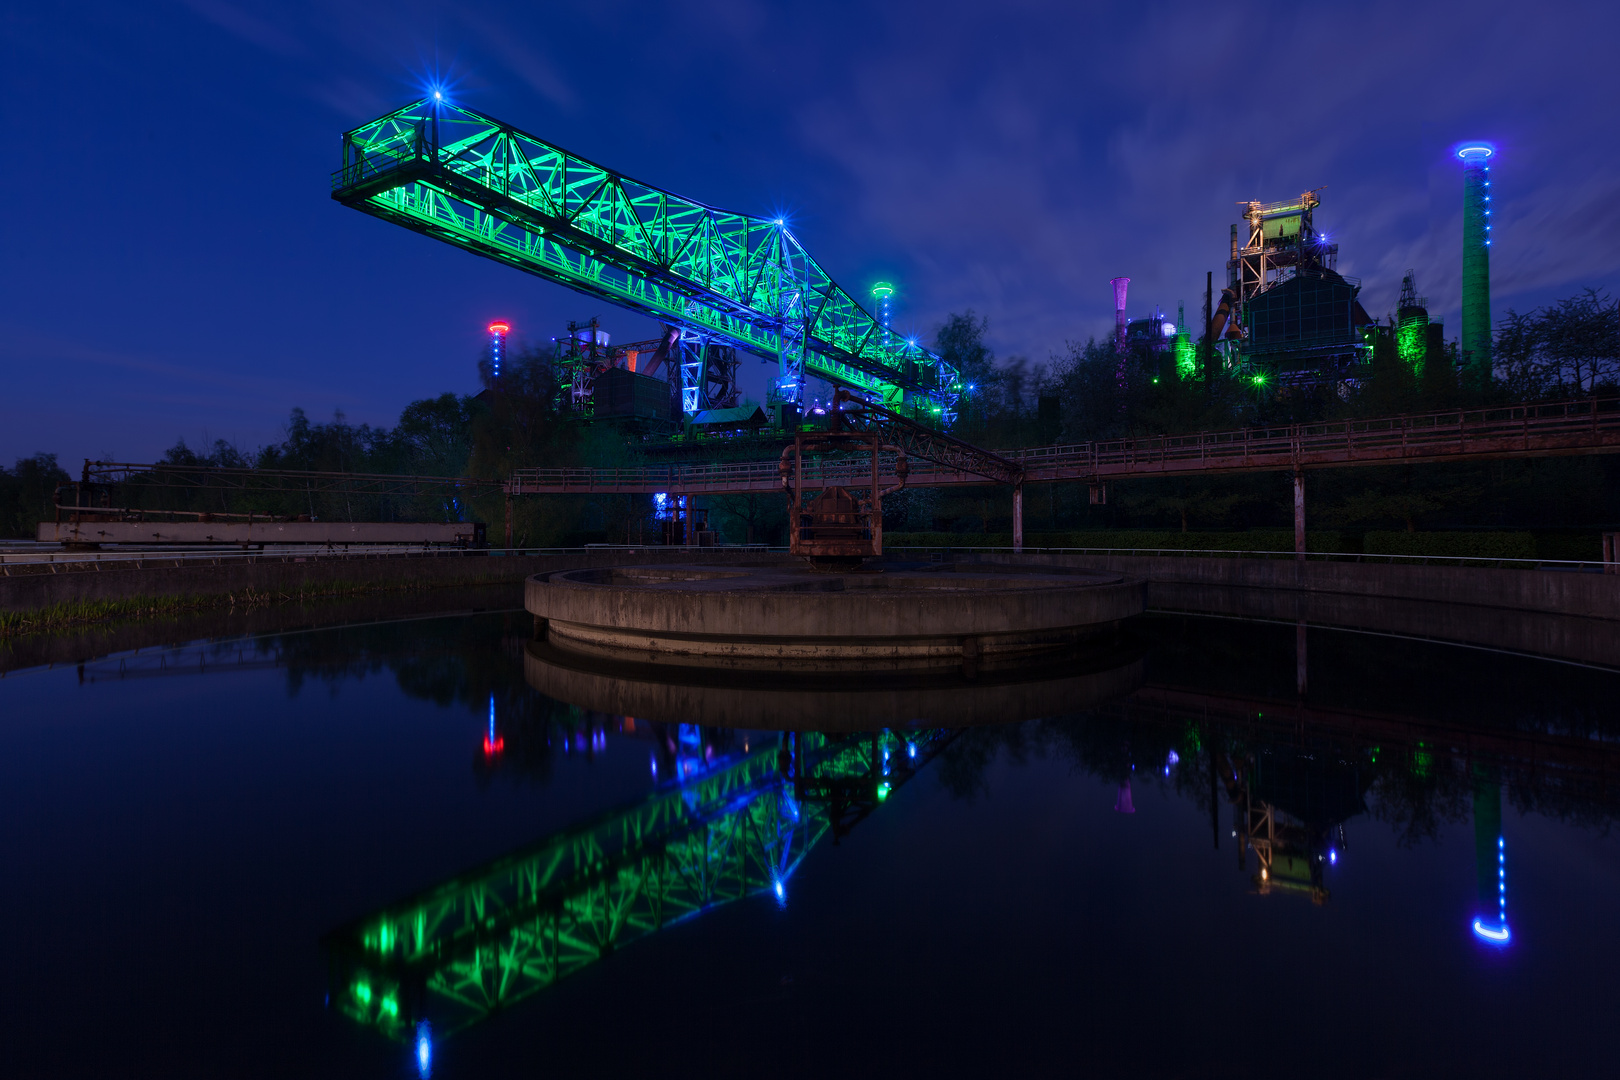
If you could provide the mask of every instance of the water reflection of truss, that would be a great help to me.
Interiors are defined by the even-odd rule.
[[[331,1003],[350,1017],[398,1039],[408,1039],[418,1021],[428,1018],[437,1034],[463,1029],[646,936],[727,903],[766,892],[785,903],[787,884],[806,855],[829,831],[839,836],[918,772],[954,735],[940,728],[839,737],[798,733],[747,755],[722,759],[703,771],[660,786],[644,800],[553,835],[328,934]]]

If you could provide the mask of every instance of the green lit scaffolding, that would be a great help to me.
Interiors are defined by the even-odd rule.
[[[446,102],[425,99],[347,132],[342,139],[342,167],[332,175],[332,198],[359,210],[678,327],[689,349],[718,343],[776,360],[781,367],[771,391],[773,401],[800,403],[807,372],[919,419],[948,427],[962,388],[957,371],[914,339],[895,334],[853,300],[806,252],[783,219],[766,219],[713,208],[626,177],[498,121]],[[683,396],[695,410],[697,395],[683,375]]]
[[[827,833],[842,834],[878,807],[955,737],[949,729],[916,729],[841,736],[790,733],[768,747],[715,765],[686,780],[663,784],[644,800],[556,834],[339,929],[327,936],[331,1003],[341,1013],[396,1040],[407,1041],[424,1019],[440,1037],[465,1028],[644,937],[722,905],[764,893],[785,904],[787,884],[806,855]]]

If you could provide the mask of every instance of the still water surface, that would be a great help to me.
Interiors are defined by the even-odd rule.
[[[1020,717],[1040,694],[989,695],[977,726],[938,730],[923,716],[896,716],[891,731],[849,736],[734,730],[598,711],[603,701],[559,701],[527,645],[529,618],[517,611],[207,641],[0,679],[0,817],[6,832],[0,929],[0,1076],[416,1077],[414,1012],[433,1017],[432,1076],[1247,1076],[1289,1071],[1352,1077],[1608,1074],[1620,947],[1620,846],[1610,828],[1620,807],[1620,673],[1354,632],[1199,617],[1143,616],[1107,664],[1111,697],[1070,715]]]

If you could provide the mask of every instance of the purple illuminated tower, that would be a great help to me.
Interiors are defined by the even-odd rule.
[[[1115,339],[1116,351],[1123,353],[1125,349],[1127,320],[1126,315],[1127,291],[1130,279],[1122,276],[1110,280],[1114,290],[1116,314],[1116,326]]]

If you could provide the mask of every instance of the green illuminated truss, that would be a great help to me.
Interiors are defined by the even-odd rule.
[[[784,222],[719,210],[624,177],[491,118],[446,103],[423,100],[348,132],[343,137],[343,167],[332,175],[332,197],[347,205],[599,298],[679,326],[686,335],[743,349],[776,360],[782,365],[774,395],[781,400],[799,401],[806,371],[889,404],[949,418],[960,391],[959,375],[936,355],[879,324],[809,256]]]
[[[430,1019],[438,1034],[461,1030],[652,933],[726,903],[764,892],[785,899],[785,885],[809,850],[830,830],[844,831],[871,811],[947,743],[953,732],[933,729],[832,739],[818,735],[788,735],[781,744],[735,759],[684,783],[662,787],[637,804],[552,836],[334,932],[325,941],[331,968],[331,1003],[351,1018],[398,1040],[408,1039],[419,1019]]]

